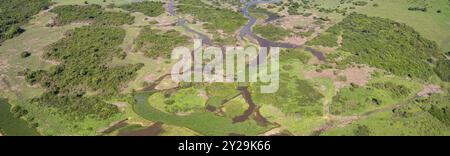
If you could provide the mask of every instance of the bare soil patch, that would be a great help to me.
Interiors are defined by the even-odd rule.
[[[326,69],[322,71],[309,71],[304,74],[305,79],[322,78],[328,78],[333,80],[335,88],[338,90],[345,87],[352,85],[352,84],[360,86],[365,86],[371,78],[371,73],[376,69],[366,66],[363,65],[359,66],[354,66],[341,70]]]
[[[430,84],[432,85],[428,85],[424,87],[421,91],[417,93],[418,96],[423,97],[428,97],[432,95],[430,94],[435,94],[435,93],[439,94],[443,93],[442,88],[438,85]]]

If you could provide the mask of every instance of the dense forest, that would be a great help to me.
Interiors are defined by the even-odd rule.
[[[19,34],[24,31],[21,27],[31,19],[33,15],[37,14],[41,10],[47,9],[50,4],[50,0],[1,0],[0,3],[0,43],[15,36]]]
[[[320,43],[326,45],[337,45],[337,37],[342,33],[343,40],[341,49],[352,53],[353,57],[349,58],[354,62],[364,63],[379,68],[384,69],[398,75],[421,78],[425,79],[433,74],[432,66],[430,65],[432,58],[441,58],[437,44],[423,37],[412,28],[404,24],[387,19],[376,17],[369,17],[365,15],[353,13],[347,17],[341,22],[327,30],[327,35],[317,37],[311,43]]]
[[[34,71],[26,73],[26,81],[32,84],[39,84],[47,90],[45,94],[34,101],[44,105],[55,107],[62,110],[62,113],[68,115],[72,118],[77,119],[83,119],[86,115],[102,119],[109,117],[117,111],[117,108],[111,106],[99,100],[99,97],[85,97],[86,92],[94,92],[101,95],[112,95],[117,93],[122,85],[129,80],[134,77],[136,71],[141,68],[143,64],[128,65],[120,66],[112,66],[107,63],[114,57],[123,56],[123,51],[117,46],[122,43],[125,36],[125,31],[120,28],[96,26],[85,26],[74,30],[68,33],[66,37],[58,42],[51,45],[43,58],[55,61],[60,63],[48,71],[42,70]]]

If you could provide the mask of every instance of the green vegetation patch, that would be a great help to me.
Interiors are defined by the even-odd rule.
[[[24,31],[20,26],[24,25],[26,23],[31,19],[33,15],[37,14],[41,10],[47,9],[50,4],[50,0],[2,0],[0,7],[0,42],[4,41],[18,35]]]
[[[333,97],[333,101],[330,107],[330,113],[337,115],[352,115],[360,113],[365,111],[374,109],[384,105],[393,104],[401,100],[406,98],[413,93],[413,89],[416,89],[411,86],[406,86],[402,84],[399,84],[389,81],[385,82],[376,82],[372,83],[368,86],[363,87],[359,86],[353,86],[340,90],[337,95]]]
[[[212,106],[216,108],[220,107],[223,104],[228,100],[235,97],[240,93],[237,89],[237,84],[233,83],[212,83],[206,87],[206,90],[208,97],[207,105]]]
[[[165,12],[163,7],[164,3],[160,2],[148,1],[144,1],[142,2],[138,2],[120,6],[120,8],[133,12],[139,12],[143,13],[148,16],[155,17],[160,15]]]
[[[275,41],[282,40],[291,34],[291,32],[281,27],[278,27],[271,24],[260,26],[262,25],[256,25],[253,29],[254,32],[258,34],[267,39]]]
[[[83,96],[89,91],[101,95],[112,95],[117,93],[122,85],[127,81],[134,77],[137,70],[141,68],[143,64],[117,66],[113,66],[108,64],[113,57],[123,56],[123,52],[118,47],[122,42],[126,32],[122,28],[87,26],[70,31],[65,38],[49,46],[43,58],[58,62],[60,63],[47,71],[41,70],[26,73],[26,81],[31,84],[38,84],[47,90],[42,96],[32,100],[46,106],[57,107],[61,113],[66,115],[72,119],[83,119],[86,117],[91,117],[97,119],[105,119],[118,112],[117,108],[101,101],[101,96],[89,97]]]
[[[439,95],[435,95],[424,99],[418,99],[414,98],[401,103],[401,106],[388,110],[374,114],[364,119],[357,121],[353,124],[345,127],[336,127],[324,133],[323,135],[371,135],[375,136],[386,135],[390,136],[395,135],[415,135],[424,136],[449,135],[450,133],[449,129],[450,125],[450,116],[449,111],[450,101],[449,96]]]
[[[428,60],[434,57],[437,58],[441,58],[437,44],[434,42],[424,38],[412,28],[406,25],[387,19],[375,17],[369,17],[365,15],[357,14],[351,14],[341,22],[327,30],[334,40],[342,32],[342,36],[343,40],[341,49],[352,53],[354,56],[349,58],[355,62],[368,64],[375,67],[384,69],[398,75],[426,79],[431,75],[433,75],[433,71]],[[323,36],[320,36],[314,40],[329,40],[327,39],[322,39]]]
[[[145,53],[146,56],[153,58],[161,57],[166,58],[170,58],[170,55],[173,49],[178,46],[186,45],[190,38],[184,35],[175,30],[171,30],[163,32],[158,30],[152,29],[149,27],[145,27],[147,28],[142,29],[139,35],[136,40],[136,49]]]
[[[37,131],[33,128],[31,128],[33,124],[29,124],[24,120],[20,119],[20,117],[27,114],[27,111],[20,107],[14,107],[15,111],[11,113],[11,107],[7,100],[8,99],[4,99],[0,98],[0,133],[4,135],[21,136],[30,136],[39,135]]]
[[[444,81],[450,82],[450,60],[439,60],[436,64],[436,68],[435,66],[434,70],[440,78]]]
[[[248,105],[243,98],[236,98],[224,104],[223,107],[224,113],[227,117],[232,119],[243,114],[247,110],[249,106]]]
[[[310,83],[305,80],[300,79],[297,75],[291,75],[287,72],[281,72],[280,77],[279,88],[277,92],[268,94],[266,93],[261,93],[260,88],[261,83],[258,83],[251,85],[251,91],[254,102],[259,105],[272,105],[277,107],[281,109],[284,113],[293,114],[299,114],[305,116],[318,116],[322,115],[323,111],[321,102],[320,102],[323,97],[323,95],[317,91]]]
[[[51,10],[52,13],[58,14],[56,21],[57,25],[63,25],[68,24],[74,22],[91,22],[96,25],[103,25],[108,26],[112,25],[119,26],[117,25],[132,24],[134,21],[134,17],[126,13],[120,12],[105,11],[100,5],[95,4],[93,5],[68,5],[58,6]]]
[[[200,0],[184,0],[179,2],[180,5],[178,6],[179,12],[187,14],[191,14],[197,19],[201,21],[208,22],[204,26],[209,30],[213,32],[218,30],[222,30],[226,33],[232,33],[234,32],[247,23],[247,19],[241,13],[226,9],[218,8],[204,3]]]
[[[188,115],[180,116],[172,114],[165,113],[156,109],[149,104],[147,99],[152,93],[145,92],[143,93],[136,93],[135,96],[136,101],[133,105],[134,111],[145,119],[153,121],[160,121],[166,124],[176,125],[179,126],[186,127],[203,135],[225,135],[236,134],[255,135],[260,134],[274,127],[272,126],[262,127],[257,125],[253,120],[250,120],[243,122],[233,124],[232,119],[225,117],[218,116],[213,113],[206,110],[194,112]]]
[[[311,54],[310,54],[306,52],[302,49],[298,49],[299,48],[295,49],[286,49],[282,51],[281,50],[280,56],[280,60],[286,61],[289,60],[294,60],[299,61],[303,64],[305,64],[312,58]]]
[[[307,42],[306,44],[309,45],[321,45],[327,47],[334,47],[338,46],[337,39],[338,41],[338,36],[339,35],[328,32],[324,32],[317,37],[312,40]]]
[[[174,113],[180,113],[189,112],[197,110],[204,108],[206,102],[203,98],[199,96],[199,92],[197,89],[193,88],[187,88],[185,89],[181,89],[172,94],[165,98],[164,102],[166,105],[165,109],[167,112]]]

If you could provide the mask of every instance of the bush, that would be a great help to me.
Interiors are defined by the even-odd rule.
[[[408,10],[411,11],[418,11],[427,12],[427,8],[425,7],[409,7]]]
[[[32,55],[31,54],[31,53],[27,51],[22,52],[20,55],[22,58],[26,58]]]
[[[353,5],[360,6],[364,6],[368,4],[368,2],[364,1],[356,1],[352,3]]]

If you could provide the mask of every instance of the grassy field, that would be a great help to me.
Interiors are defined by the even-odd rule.
[[[0,48],[0,60],[6,60],[7,64],[4,66],[8,69],[5,71],[0,71],[0,74],[4,74],[7,76],[5,80],[10,84],[11,88],[9,90],[13,92],[0,92],[0,95],[2,95],[16,98],[17,95],[12,93],[16,92],[20,93],[20,98],[29,98],[37,96],[42,93],[42,89],[30,86],[21,78],[16,75],[26,69],[34,70],[43,69],[49,69],[53,64],[52,62],[44,61],[41,57],[45,49],[48,45],[57,41],[63,37],[65,32],[81,25],[69,25],[61,27],[51,28],[45,26],[54,15],[47,13],[40,13],[24,27],[27,31],[20,35],[12,39],[5,41]],[[27,51],[31,53],[31,56],[24,58],[20,58],[20,52]]]
[[[427,112],[427,107],[434,104],[426,103],[423,104],[411,101],[405,101],[401,107],[393,109],[389,111],[383,111],[357,121],[345,127],[337,127],[330,130],[324,133],[323,135],[359,135],[388,136],[397,135],[401,136],[408,135],[427,136],[444,135],[449,135],[450,131],[447,123],[441,121],[435,116],[431,113]],[[440,97],[432,97],[438,99]],[[442,102],[439,104],[443,104],[446,102]],[[447,120],[450,117],[446,116]],[[448,106],[448,100],[447,102],[447,108]]]
[[[380,5],[377,7],[367,6],[356,11],[371,16],[375,16],[387,18],[394,20],[398,22],[404,23],[412,27],[423,35],[427,38],[437,42],[441,47],[445,51],[450,51],[450,10],[450,6],[447,0],[429,0],[425,2],[430,6],[427,12],[415,11],[409,11],[408,8],[409,7],[417,5],[411,1],[403,0],[375,0],[374,4],[375,3]],[[443,13],[437,13],[437,10],[441,10]]]
[[[260,134],[272,128],[272,126],[264,127],[257,126],[254,121],[247,121],[233,124],[231,119],[224,117],[218,116],[211,112],[205,111],[207,110],[192,113],[188,115],[182,116],[173,115],[165,113],[160,111],[148,104],[148,96],[153,93],[136,93],[135,98],[136,98],[136,102],[133,106],[135,112],[146,119],[153,121],[160,121],[167,124],[179,126],[186,127],[195,131],[203,135],[229,135],[233,133],[236,134],[255,135]]]
[[[28,127],[28,123],[24,120],[15,117],[11,111],[11,105],[9,104],[7,99],[1,99],[0,97],[0,131],[3,135],[14,136],[32,136],[39,135],[39,134],[35,129]]]

